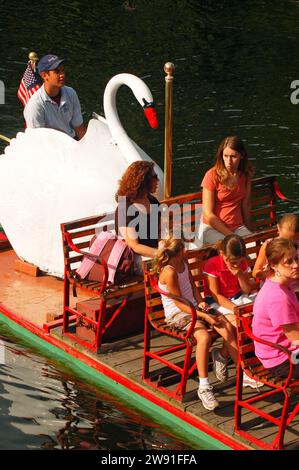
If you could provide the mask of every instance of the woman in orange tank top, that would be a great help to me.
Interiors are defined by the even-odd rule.
[[[248,159],[247,153],[243,143],[237,136],[229,136],[222,141],[217,151],[215,164],[211,169],[206,172],[201,184],[203,188],[203,243],[214,243],[226,236],[234,233],[243,236],[250,234],[250,207],[251,179],[253,172],[252,166]]]

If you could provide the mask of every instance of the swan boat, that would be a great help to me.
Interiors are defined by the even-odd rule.
[[[119,119],[116,108],[116,93],[121,85],[128,85],[143,108],[153,128],[157,125],[150,91],[143,81],[131,74],[121,74],[112,78],[105,89],[104,100],[105,118],[98,116],[90,120],[86,135],[78,142],[59,132],[48,129],[29,129],[19,133],[6,149],[0,160],[0,219],[14,249],[0,250],[0,322],[5,324],[17,336],[27,341],[29,345],[68,365],[75,374],[83,374],[86,380],[105,388],[123,400],[129,407],[133,405],[170,430],[187,441],[192,449],[207,448],[213,450],[251,450],[257,448],[233,432],[235,388],[234,370],[230,369],[230,381],[221,387],[221,407],[219,412],[207,412],[194,396],[194,380],[188,382],[188,401],[180,403],[143,382],[141,375],[144,343],[142,332],[104,343],[98,353],[91,351],[62,333],[63,289],[62,277],[64,260],[62,251],[59,223],[114,210],[115,206],[114,196],[118,179],[131,162],[142,159],[152,160],[141,148],[127,136]],[[37,266],[49,275],[34,277],[14,269],[19,257]],[[169,348],[169,337],[158,335],[153,338],[154,346]],[[156,165],[160,181],[163,181],[163,171]],[[78,291],[78,301],[85,301],[87,297]],[[161,200],[162,184],[157,195]],[[292,438],[287,441],[292,446]],[[137,314],[131,311],[129,315]]]
[[[122,73],[115,76],[108,82],[104,94],[104,107],[105,117],[97,116],[89,121],[87,132],[79,142],[61,132],[50,129],[28,129],[24,132],[19,132],[6,148],[0,159],[0,219],[4,230],[14,250],[21,259],[33,264],[45,272],[59,277],[63,277],[63,254],[61,248],[60,222],[113,211],[116,207],[115,196],[118,181],[129,164],[137,160],[152,160],[127,134],[122,125],[117,112],[116,97],[119,87],[125,85],[129,87],[140,104],[150,125],[155,129],[158,125],[152,95],[146,84],[139,78],[131,74]],[[155,163],[155,168],[160,180],[157,196],[161,199],[163,183],[163,172]]]

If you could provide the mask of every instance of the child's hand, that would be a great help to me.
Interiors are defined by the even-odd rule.
[[[206,311],[209,309],[209,305],[205,302],[203,301],[199,303],[198,306],[201,310]]]
[[[229,270],[234,276],[238,277],[242,271],[239,266],[238,266],[231,264],[227,264],[227,266]]]

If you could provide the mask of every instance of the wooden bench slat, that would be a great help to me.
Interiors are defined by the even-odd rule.
[[[101,221],[104,219],[109,223],[109,221],[114,221],[114,215],[113,213],[105,214],[97,215],[76,220],[61,224],[62,225],[64,230],[68,232],[79,228],[93,225],[97,225]]]
[[[251,210],[251,218],[254,219],[260,218],[260,216],[267,214],[268,216],[271,212],[275,212],[277,210],[277,206],[275,203],[274,205],[260,208],[255,209]]]
[[[95,229],[93,228],[89,228],[91,229],[86,229],[79,232],[72,232],[69,234],[71,238],[73,241],[77,239],[79,240],[81,238],[85,237],[90,236],[90,240],[95,233]]]
[[[267,227],[271,228],[271,226],[274,222],[275,224],[274,218],[272,222],[268,219],[260,219],[262,220],[257,220],[252,222],[252,225],[254,229],[258,229],[259,227],[265,229]]]
[[[161,298],[157,297],[158,298],[152,298],[147,300],[148,305],[149,307],[153,307],[159,305],[161,305]]]
[[[69,266],[70,266],[75,263],[81,262],[83,258],[83,255],[77,254],[76,256],[72,257],[70,257],[66,258],[67,264]]]
[[[149,315],[149,319],[153,322],[160,321],[158,320],[165,319],[165,314],[163,309],[153,313],[151,312]]]

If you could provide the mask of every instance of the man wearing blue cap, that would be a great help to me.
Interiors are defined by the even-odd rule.
[[[65,85],[65,79],[64,60],[51,53],[42,57],[38,63],[38,71],[44,81],[43,85],[29,100],[24,109],[24,117],[28,128],[49,128],[56,129],[78,139],[82,138],[86,132],[86,128],[83,121],[80,104],[77,94],[74,89]]]

